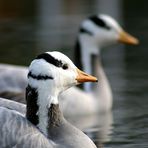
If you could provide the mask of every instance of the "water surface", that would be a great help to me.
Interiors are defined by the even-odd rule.
[[[7,1],[0,1],[0,62],[21,65],[28,65],[35,55],[42,51],[52,50],[54,49],[62,51],[73,58],[72,53],[74,44],[80,23],[83,19],[91,14],[95,14],[99,12],[110,14],[119,21],[126,30],[136,36],[140,39],[140,46],[114,46],[105,50],[104,48],[101,53],[104,67],[113,90],[114,100],[112,112],[105,115],[96,115],[87,117],[82,120],[76,122],[74,119],[69,119],[79,127],[83,127],[86,134],[92,138],[98,147],[110,147],[117,148],[115,147],[132,148],[138,147],[144,148],[148,147],[148,111],[147,107],[148,101],[148,93],[147,89],[148,79],[148,51],[147,47],[148,31],[148,11],[147,9],[148,1],[144,0],[139,1],[131,0],[126,0],[122,1],[116,0],[99,0],[93,1],[89,0],[85,1],[81,0],[70,1],[64,0],[63,2],[56,0],[52,2],[43,0],[39,0],[38,3],[32,0],[25,0],[20,2],[16,1],[12,3]]]

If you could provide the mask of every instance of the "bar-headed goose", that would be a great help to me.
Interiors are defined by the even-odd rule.
[[[84,87],[87,92],[85,92],[78,88],[74,87],[66,91],[62,96],[61,106],[63,111],[65,115],[91,114],[100,111],[107,111],[111,109],[112,105],[112,94],[107,78],[105,74],[99,58],[100,54],[100,49],[103,47],[120,42],[128,44],[138,44],[138,40],[125,32],[115,20],[109,16],[105,15],[94,15],[83,21],[80,28],[75,49],[75,61],[76,65],[78,65],[88,73],[95,74],[99,76],[99,85],[97,85],[92,89],[90,84],[85,84]],[[11,69],[7,68],[9,66],[3,65],[0,67],[0,71],[5,71],[2,77],[0,78],[4,81],[4,77],[9,77],[10,81],[8,81],[2,82],[0,87],[4,88],[3,83],[7,85],[12,88],[12,92],[15,87],[14,86],[19,87],[23,83],[20,78],[21,75],[18,76],[20,81],[18,83],[16,82],[18,73],[18,68],[12,66]],[[0,96],[3,97],[7,94],[12,98],[10,91],[10,94],[4,91]],[[19,95],[13,98],[20,101],[20,93],[15,93]],[[27,80],[24,80],[28,78],[22,78],[25,84]],[[16,77],[13,82],[13,77]],[[26,71],[28,69],[23,69]],[[24,102],[24,100],[21,101]]]
[[[51,148],[94,148],[96,147],[94,143],[82,132],[73,126],[65,120],[61,111],[60,111],[58,98],[60,93],[69,88],[80,83],[87,82],[96,82],[97,78],[87,74],[77,68],[68,57],[59,52],[53,51],[55,52],[47,52],[40,55],[30,64],[28,76],[28,85],[26,89],[26,98],[27,104],[26,113],[26,117],[19,112],[2,106],[0,106],[0,136],[1,134],[0,143],[0,147],[16,147],[29,148],[27,147],[36,148],[46,147]]]
[[[62,101],[63,105],[62,106],[65,113],[72,114],[88,114],[100,111],[107,111],[111,109],[112,105],[112,92],[108,81],[102,66],[101,64],[100,55],[100,49],[107,46],[120,42],[127,44],[131,44],[136,45],[139,41],[135,38],[129,34],[125,32],[115,20],[109,16],[105,15],[101,14],[103,15],[95,15],[90,17],[82,22],[79,32],[76,45],[75,48],[75,64],[80,67],[85,71],[88,73],[97,75],[99,78],[99,85],[94,85],[92,88],[91,83],[84,84],[84,88],[85,92],[79,89],[73,88],[69,89],[63,94],[62,98],[68,101]],[[73,101],[74,96],[75,98],[76,96],[77,101]],[[71,109],[74,109],[78,112],[75,112]],[[71,100],[67,99],[71,96]],[[77,99],[79,98],[83,98],[81,100]]]

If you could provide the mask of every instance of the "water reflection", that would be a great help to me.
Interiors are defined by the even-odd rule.
[[[82,116],[70,118],[68,118],[68,122],[69,120],[72,124],[81,129],[88,135],[93,139],[94,139],[95,142],[100,144],[101,143],[107,142],[111,140],[110,134],[112,133],[112,129],[113,121],[112,112],[109,112],[105,113],[101,113],[85,116],[82,117]]]

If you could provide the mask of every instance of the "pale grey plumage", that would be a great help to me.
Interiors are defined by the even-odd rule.
[[[14,110],[24,115],[25,115],[26,111],[26,105],[21,103],[9,100],[8,100],[4,98],[0,98],[0,106],[6,107],[7,108],[11,110]]]
[[[15,148],[22,147],[27,148],[32,146],[35,147],[41,148],[42,147],[46,147],[46,146],[50,148],[50,147],[53,148],[53,144],[34,126],[21,114],[16,111],[11,110],[7,108],[1,107],[0,108],[0,118],[1,116],[0,125],[0,138],[0,147],[5,148],[3,147],[8,148],[17,147]]]
[[[25,105],[11,101],[0,98],[0,147],[5,148],[29,148],[43,148],[41,147],[48,148],[96,148],[95,144],[90,140],[88,136],[78,129],[66,121],[61,112],[59,107],[58,100],[59,93],[72,86],[76,85],[80,83],[89,81],[96,82],[97,80],[96,78],[83,72],[76,68],[76,67],[68,57],[59,52],[48,52],[40,55],[34,60],[31,63],[29,67],[28,80],[28,85],[26,89],[26,95],[27,107],[25,110]],[[68,65],[66,69],[62,65]],[[26,109],[26,117],[24,113]]]
[[[28,69],[25,67],[21,66],[17,66],[13,67],[12,65],[6,64],[0,64],[0,97],[2,97],[17,101],[18,102],[25,103],[25,88],[27,85],[27,77]]]
[[[49,148],[82,148],[93,147],[95,148],[95,146],[89,138],[82,132],[70,124],[62,117],[60,124],[60,126],[54,126],[50,128],[50,134],[49,132],[50,140],[45,136],[31,123],[26,119],[24,115],[14,110],[11,110],[5,107],[0,107],[0,116],[2,120],[0,120],[0,138],[0,145],[2,148],[5,147],[9,148],[13,147],[18,148],[29,148],[27,147],[36,148],[42,148],[40,147]],[[4,101],[0,97],[1,102]],[[16,103],[12,101],[11,101],[11,103]],[[17,105],[21,105],[23,104],[19,104]],[[79,135],[77,136],[74,135]]]

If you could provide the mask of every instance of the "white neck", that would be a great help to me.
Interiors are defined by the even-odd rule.
[[[102,48],[98,46],[96,42],[94,44],[94,41],[84,36],[79,36],[80,47],[82,58],[81,56],[82,60],[83,70],[88,73],[91,74],[95,75],[99,80],[99,84],[85,83],[84,86],[85,91],[90,92],[97,92],[97,96],[99,95],[100,98],[108,99],[110,101],[105,101],[108,102],[110,104],[111,104],[110,102],[112,99],[112,95],[110,86],[104,71],[99,58],[100,52],[100,48]],[[93,59],[93,65],[92,62],[92,55],[95,55],[95,59]],[[92,86],[93,84],[93,88]],[[110,106],[109,104],[108,106]]]
[[[94,75],[96,75],[97,76],[99,80],[99,84],[94,84],[93,86],[93,90],[95,93],[97,97],[98,95],[100,100],[101,99],[103,100],[99,102],[100,107],[102,107],[101,111],[102,109],[102,112],[104,108],[105,109],[109,110],[112,106],[112,94],[111,90],[110,85],[107,78],[103,68],[100,60],[99,57],[95,56],[97,57],[94,57],[94,64],[93,62],[94,70]],[[106,102],[105,103],[101,104],[102,102]]]
[[[38,114],[39,122],[37,126],[40,130],[41,131],[47,136],[48,124],[50,116],[49,118],[48,113],[48,112],[51,105],[52,104],[58,104],[58,97],[59,91],[57,89],[50,85],[46,85],[50,83],[53,84],[50,82],[48,83],[47,81],[52,81],[50,80],[49,80],[37,82],[39,80],[33,80],[33,82],[31,86],[32,87],[37,88],[38,97],[37,99],[37,103],[39,107],[37,114]]]
[[[82,61],[83,69],[86,73],[91,74],[93,74],[93,70],[95,67],[93,69],[91,62],[91,56],[94,55],[99,55],[100,53],[98,46],[97,46],[95,42],[94,44],[94,40],[90,40],[92,39],[86,36],[87,35],[80,34],[79,38],[80,48],[81,48],[80,50],[82,57],[81,56]],[[92,83],[85,83],[84,86],[84,90],[88,92],[92,91],[91,84]]]

